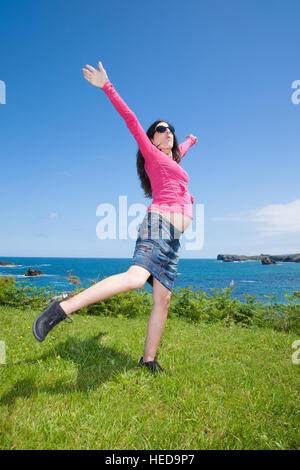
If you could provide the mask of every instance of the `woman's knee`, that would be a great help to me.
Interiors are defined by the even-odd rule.
[[[164,296],[159,299],[156,298],[153,302],[154,308],[158,309],[162,315],[163,315],[166,319],[168,314],[170,303],[170,297],[171,296],[168,295]]]
[[[163,298],[164,305],[167,311],[169,309],[171,298],[171,293],[169,290],[169,292],[165,294],[164,299]]]
[[[156,279],[154,279],[153,290],[153,300],[154,304],[162,309],[167,311],[170,305],[171,297],[171,291],[169,290],[164,286]]]

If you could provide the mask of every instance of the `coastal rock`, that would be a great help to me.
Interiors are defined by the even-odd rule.
[[[297,254],[279,255],[272,255],[272,259],[276,260],[274,261],[292,262],[296,262],[300,263],[300,253],[295,253]]]
[[[29,268],[27,272],[26,271],[25,276],[35,276],[43,274],[43,272],[39,270],[34,270],[31,268]]]
[[[2,261],[0,261],[0,266],[17,266],[16,264],[8,262]]]
[[[300,263],[300,253],[295,253],[297,254],[277,255],[262,254],[255,256],[238,255],[224,254],[220,254],[217,256],[217,260],[220,260],[224,262],[245,261],[250,260],[261,260],[265,258],[269,258],[269,259],[274,261],[275,263],[264,263],[267,264],[274,264],[278,261],[283,262],[295,262]]]
[[[223,254],[219,254],[216,259],[225,262],[243,261],[250,260],[260,260],[261,258],[261,256],[251,256],[239,255]]]
[[[264,265],[276,264],[276,260],[275,262],[272,258],[265,256],[266,257],[262,257],[261,262]]]

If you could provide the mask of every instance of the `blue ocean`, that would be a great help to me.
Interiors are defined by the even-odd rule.
[[[262,265],[260,261],[249,261],[226,263],[213,259],[185,259],[179,258],[178,275],[174,287],[190,287],[193,291],[195,287],[211,293],[211,289],[229,287],[233,280],[234,288],[232,296],[243,300],[243,294],[256,294],[258,299],[268,302],[264,295],[278,295],[278,301],[285,301],[283,295],[286,291],[292,294],[300,289],[300,263],[279,262],[273,265]],[[71,291],[77,288],[73,283],[68,281],[68,273],[77,277],[81,283],[80,288],[90,286],[92,280],[101,281],[104,276],[108,276],[126,271],[131,263],[131,258],[48,258],[26,257],[0,257],[0,261],[6,261],[16,264],[16,266],[0,266],[0,276],[15,276],[16,282],[37,287],[50,286],[55,294]],[[42,271],[43,275],[35,276],[24,276],[29,268]],[[152,287],[146,282],[145,287],[147,291],[152,292]]]

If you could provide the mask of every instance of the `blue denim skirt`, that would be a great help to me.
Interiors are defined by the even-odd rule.
[[[135,248],[131,265],[136,265],[141,266],[148,270],[151,274],[147,281],[153,288],[153,276],[171,292],[177,275],[180,248],[180,237],[183,233],[160,214],[152,211],[147,211],[145,216],[139,228]]]

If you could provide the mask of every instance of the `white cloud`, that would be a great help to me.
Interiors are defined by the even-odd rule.
[[[227,221],[250,222],[258,224],[256,229],[264,235],[270,236],[273,235],[278,235],[288,233],[296,233],[300,232],[300,199],[296,200],[286,204],[272,204],[255,211],[249,211],[236,213],[221,217],[216,217],[209,219],[216,222],[221,221]]]

